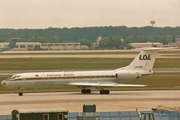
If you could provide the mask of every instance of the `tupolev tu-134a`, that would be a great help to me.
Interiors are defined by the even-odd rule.
[[[6,87],[11,88],[18,88],[19,90],[19,96],[22,96],[23,94],[20,90],[30,87],[37,87],[68,86],[76,86],[81,89],[82,94],[90,94],[91,92],[90,87],[94,87],[100,90],[100,94],[108,94],[111,92],[106,88],[115,87],[145,87],[150,85],[125,84],[124,83],[140,78],[145,75],[153,74],[154,73],[152,70],[156,57],[158,51],[164,49],[173,49],[171,48],[154,48],[150,47],[152,48],[142,48],[141,52],[137,55],[135,59],[127,66],[113,70],[109,70],[89,71],[84,71],[62,72],[42,72],[26,73],[22,73],[16,74],[9,78],[5,80],[3,80],[1,84]]]

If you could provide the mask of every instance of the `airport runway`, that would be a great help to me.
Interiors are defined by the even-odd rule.
[[[79,92],[59,92],[37,93],[24,93],[24,96],[18,96],[17,93],[9,94],[0,94],[0,114],[2,115],[6,115],[11,114],[12,109],[23,109],[54,108],[66,108],[71,112],[82,112],[82,108],[83,104],[96,104],[97,111],[132,111],[136,110],[136,108],[140,111],[148,111],[158,106],[159,105],[163,105],[169,107],[180,107],[180,90],[155,90],[153,91],[111,91],[111,94],[107,95],[101,95],[100,96],[99,91],[92,91],[92,94],[82,94]]]
[[[140,52],[141,50],[142,49],[138,49],[124,50],[118,49],[116,50],[63,50],[57,51],[53,50],[43,51],[11,51],[13,50],[5,51],[1,52],[4,53],[83,53],[84,52],[85,53],[96,52],[94,53],[99,52]],[[180,53],[180,49],[166,49],[168,50],[164,49],[166,50],[160,50],[163,51],[179,51]]]
[[[75,50],[57,51],[5,51],[1,53],[0,58],[135,58],[140,50],[141,49],[133,49],[131,50]],[[180,54],[178,53],[171,54],[173,53],[169,54],[159,54],[158,53],[157,58],[180,58]],[[111,52],[137,52],[137,54],[111,54]],[[86,54],[74,54],[69,55],[65,54],[60,54],[58,55],[58,53],[88,53]],[[171,49],[167,50],[162,50],[165,51],[169,51],[180,52],[180,49]],[[95,54],[99,52],[101,53],[105,52],[109,52],[109,54]],[[27,53],[31,53],[32,55],[23,55]],[[52,55],[48,53],[56,53],[57,55]],[[47,53],[47,55],[39,55],[42,53],[45,54]],[[89,53],[96,53],[94,54],[87,54]],[[8,54],[11,53],[11,55],[5,55]],[[35,52],[37,55],[33,55]],[[16,55],[18,54],[23,54],[21,55]],[[36,53],[41,53],[39,54]]]
[[[114,55],[110,54],[104,54],[106,55],[100,54],[88,55],[84,54],[86,55],[1,55],[0,58],[134,58],[138,55],[136,54],[112,54]],[[172,55],[166,54],[159,54],[158,53],[157,58],[180,58],[180,55],[178,54],[170,54]]]

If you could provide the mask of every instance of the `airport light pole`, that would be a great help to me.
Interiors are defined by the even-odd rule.
[[[150,21],[150,24],[152,24],[152,48],[153,46],[153,26],[155,23],[155,21]]]

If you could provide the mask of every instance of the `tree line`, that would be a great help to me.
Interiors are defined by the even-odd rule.
[[[110,27],[104,26],[106,27],[90,27],[76,28],[52,28],[52,27],[44,29],[0,29],[0,42],[7,42],[12,38],[21,38],[17,41],[20,42],[36,42],[49,43],[70,42],[79,42],[86,45],[91,46],[94,41],[95,43],[98,37],[98,36],[102,36],[103,39],[100,43],[102,48],[105,47],[110,47],[112,46],[117,48],[117,45],[121,45],[126,44],[132,42],[136,43],[141,42],[160,42],[164,44],[166,44],[169,42],[173,42],[173,36],[178,37],[180,37],[180,27],[153,27],[149,26],[141,27],[129,27],[129,28],[125,26],[108,26]],[[120,41],[123,37],[124,41]]]

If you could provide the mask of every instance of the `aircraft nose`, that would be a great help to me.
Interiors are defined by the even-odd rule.
[[[4,80],[0,83],[4,86],[6,85],[6,84],[5,80]]]

